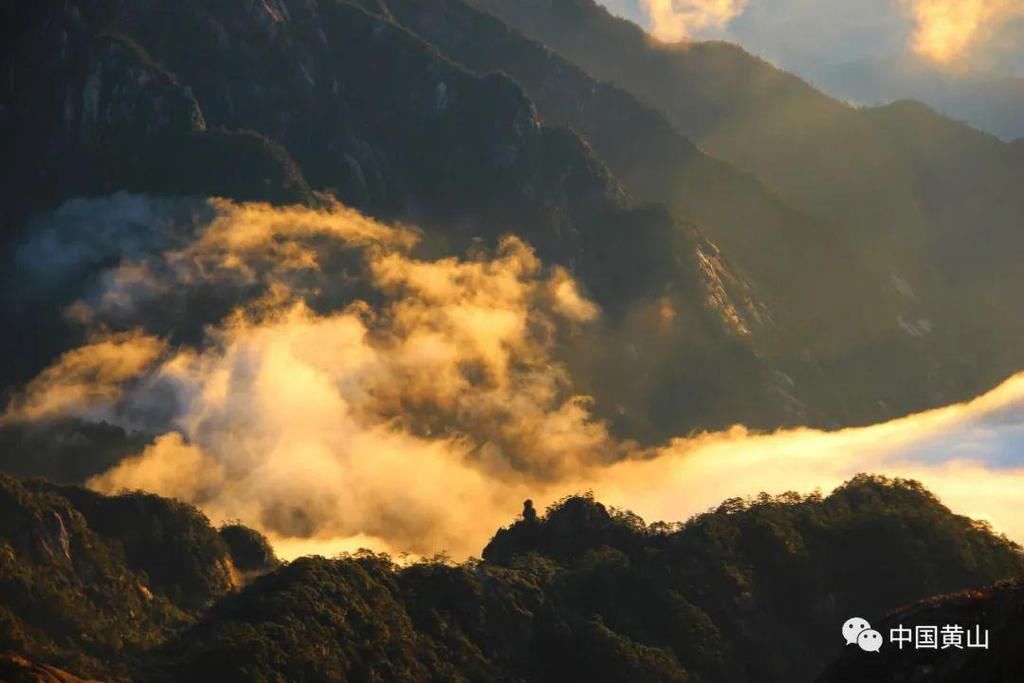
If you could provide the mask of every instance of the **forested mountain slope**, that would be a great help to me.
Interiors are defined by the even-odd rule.
[[[902,412],[976,393],[1017,369],[1023,362],[1014,340],[1021,338],[1022,314],[1005,292],[1022,286],[1019,272],[1008,272],[999,255],[1020,253],[1024,198],[1018,189],[1024,179],[1024,164],[1012,145],[937,114],[922,105],[900,102],[877,110],[852,108],[817,91],[808,84],[725,42],[658,45],[637,26],[613,16],[592,0],[481,0],[480,5],[589,73],[636,96],[709,153],[751,173],[792,206],[846,232],[845,256],[859,263],[846,287],[852,296],[835,298],[827,283],[832,260],[821,260],[821,274],[801,281],[841,314],[823,315],[815,337],[805,337],[806,351],[826,373],[853,395],[876,395],[882,412]]]
[[[728,261],[750,285],[755,299],[764,305],[758,318],[747,318],[755,348],[797,383],[799,393],[815,418],[827,414],[831,420],[856,423],[879,414],[876,397],[837,391],[807,354],[811,349],[818,351],[841,339],[845,345],[863,344],[874,320],[896,320],[906,305],[896,290],[876,286],[888,276],[873,269],[873,263],[858,257],[856,240],[838,224],[816,219],[789,207],[754,177],[704,153],[658,113],[621,88],[598,80],[535,41],[531,41],[470,2],[430,3],[402,0],[374,0],[366,5],[399,21],[455,60],[482,73],[500,70],[524,86],[544,121],[569,127],[583,135],[634,196],[669,207],[679,217],[696,221],[698,229],[720,247]],[[837,316],[837,308],[848,312]]]
[[[712,243],[663,209],[636,203],[586,142],[570,130],[543,124],[522,89],[505,75],[473,73],[391,20],[347,2],[256,3],[251,5],[83,0],[74,2],[18,3],[9,12],[21,30],[4,51],[5,68],[18,75],[34,64],[35,77],[6,79],[0,97],[7,113],[0,123],[8,178],[2,201],[11,207],[3,250],[9,260],[33,225],[32,217],[68,198],[123,190],[169,195],[210,195],[316,205],[334,197],[375,217],[412,223],[422,230],[426,253],[455,254],[513,232],[528,241],[546,263],[568,266],[604,310],[611,340],[630,314],[671,301],[676,318],[657,345],[673,352],[659,356],[673,367],[650,395],[664,415],[658,430],[719,426],[741,419],[766,426],[807,420],[799,399],[777,401],[779,381],[742,331],[756,326],[763,305]],[[4,351],[24,360],[5,369],[4,383],[24,381],[72,340],[57,302],[21,300],[7,304],[8,323],[33,332],[4,340]],[[638,373],[625,367],[619,381],[581,385],[598,396],[608,415],[618,414],[613,394]],[[623,355],[622,345],[652,343],[645,333],[626,331],[615,346],[596,347],[591,363]]]
[[[276,569],[272,558],[255,569],[244,586],[233,572],[259,544],[258,536],[243,549],[231,543],[231,527],[216,532],[198,511],[157,497],[134,494],[105,498],[80,489],[0,478],[0,503],[9,522],[0,532],[0,647],[23,661],[105,679],[227,681],[274,680],[465,680],[556,681],[568,678],[609,681],[809,681],[843,650],[839,626],[852,612],[879,623],[886,612],[931,594],[962,590],[1020,574],[1020,549],[973,521],[953,514],[916,483],[859,477],[827,497],[794,495],[730,501],[681,525],[648,525],[628,512],[611,510],[588,497],[568,497],[538,517],[529,505],[518,522],[498,532],[479,560],[457,566],[439,559],[398,567],[385,556],[365,554],[335,559],[304,557]],[[996,590],[991,599],[997,605],[1006,591]]]

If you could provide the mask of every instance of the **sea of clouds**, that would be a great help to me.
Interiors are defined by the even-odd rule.
[[[1024,374],[970,403],[951,406],[878,425],[832,432],[802,429],[758,435],[740,427],[644,445],[617,439],[580,392],[555,350],[560,341],[595,323],[602,315],[566,270],[541,263],[526,243],[508,236],[495,249],[459,258],[417,257],[418,234],[412,228],[382,224],[338,204],[316,209],[189,199],[161,200],[124,194],[70,202],[39,221],[19,254],[19,289],[77,293],[63,304],[70,322],[87,330],[85,342],[63,354],[11,397],[0,419],[0,426],[35,426],[71,419],[113,424],[150,435],[148,446],[90,479],[87,485],[104,493],[139,488],[184,500],[201,508],[215,523],[235,519],[267,533],[283,557],[369,548],[397,553],[477,555],[497,528],[513,520],[527,497],[542,505],[572,493],[591,490],[598,499],[654,520],[682,521],[731,497],[768,493],[829,491],[859,471],[918,479],[957,512],[983,520],[1024,542],[1024,456]]]

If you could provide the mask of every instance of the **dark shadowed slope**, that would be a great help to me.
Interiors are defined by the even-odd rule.
[[[979,586],[1021,573],[1020,549],[983,526],[950,512],[916,483],[859,477],[828,496],[761,498],[751,501],[733,500],[682,525],[646,525],[631,513],[611,510],[587,497],[568,497],[539,517],[533,513],[496,535],[481,560],[458,566],[436,560],[399,568],[386,557],[367,554],[336,559],[303,558],[271,570],[238,590],[218,577],[231,560],[204,518],[192,509],[147,495],[103,498],[81,490],[0,479],[5,518],[19,523],[0,528],[0,648],[40,669],[51,666],[107,679],[225,681],[278,680],[729,681],[810,681],[843,649],[838,627],[852,612],[880,622],[886,612],[932,594]],[[175,555],[193,562],[166,567],[178,586],[199,576],[216,589],[178,595],[134,556],[161,532]],[[143,507],[159,515],[126,514],[114,525],[102,512]],[[185,610],[177,599],[188,595],[215,603],[202,611]],[[992,610],[1013,609],[998,589],[991,597]]]
[[[974,395],[1024,365],[1019,347],[1022,313],[1005,291],[1023,286],[1019,272],[1008,273],[996,255],[1020,253],[1020,226],[1024,224],[1024,195],[1018,189],[1024,177],[1024,162],[1012,146],[918,105],[897,104],[877,110],[858,110],[829,98],[802,81],[729,44],[713,42],[669,46],[653,43],[639,27],[612,16],[592,0],[482,0],[480,4],[601,80],[610,81],[653,108],[708,152],[752,173],[797,208],[846,229],[851,255],[871,278],[854,286],[875,295],[831,301],[821,277],[803,282],[837,310],[820,321],[821,336],[807,342],[807,351],[827,375],[854,395],[874,395],[882,414],[898,413]],[[830,260],[821,262],[827,274]]]
[[[154,646],[189,623],[197,612],[233,588],[228,551],[206,519],[195,509],[160,498],[140,494],[106,499],[81,489],[62,489],[40,482],[23,483],[0,474],[0,651],[11,651],[82,674],[103,675],[127,673],[144,649]]]
[[[827,229],[786,206],[749,175],[707,155],[679,133],[658,112],[639,103],[632,95],[606,82],[598,82],[581,69],[541,45],[529,39],[469,2],[420,2],[413,0],[381,0],[367,3],[394,18],[458,62],[480,73],[503,72],[519,82],[536,105],[541,118],[549,124],[570,127],[584,137],[633,195],[642,200],[664,204],[683,217],[695,221],[707,235],[722,246],[740,265],[777,287],[785,266],[782,253],[774,264],[751,255],[771,248],[780,241],[796,242],[790,249],[797,252],[802,244],[829,237]],[[774,265],[779,269],[765,273],[757,269]]]
[[[728,45],[697,45],[685,51],[652,48],[637,30],[578,0],[518,5],[511,22],[537,21],[546,40],[600,78],[619,80],[599,56],[571,46],[600,37],[623,66],[642,64],[645,79],[674,86],[651,88],[678,98],[676,110],[639,92],[639,80],[608,85],[464,3],[258,3],[242,8],[221,4],[81,0],[43,5],[18,17],[19,34],[4,53],[6,66],[42,64],[38,79],[8,79],[0,86],[4,115],[0,120],[12,159],[4,200],[12,231],[26,215],[71,196],[127,190],[314,203],[322,190],[377,216],[412,221],[426,228],[430,249],[448,254],[513,231],[532,242],[546,262],[568,265],[616,321],[639,302],[656,310],[667,295],[679,315],[670,334],[648,345],[648,331],[618,327],[620,347],[580,355],[581,388],[599,396],[599,410],[609,417],[619,412],[608,397],[628,391],[641,367],[604,372],[637,349],[665,379],[643,385],[640,413],[654,418],[628,426],[632,434],[663,436],[696,426],[865,423],[975,396],[1020,366],[1021,315],[1008,296],[1021,283],[1007,256],[1019,250],[1020,195],[1009,190],[1022,155],[926,112],[855,112]],[[704,129],[683,120],[728,122],[733,109],[749,117],[750,149],[785,143],[765,154],[786,169],[750,176],[706,156],[677,131],[690,133],[708,147]],[[8,369],[7,381],[22,380],[67,341],[62,322],[39,307],[30,323],[31,333],[4,343],[27,363]],[[776,100],[828,123],[827,135],[803,123],[774,123],[768,103]],[[828,184],[811,192],[827,212],[780,186],[792,170]],[[675,213],[633,207],[631,196],[664,204]],[[834,162],[856,182],[835,179],[822,165]],[[988,180],[994,158],[1004,159],[1001,183]],[[973,212],[983,236],[964,228],[964,214]],[[766,183],[797,204],[793,211],[763,187]],[[692,217],[711,243],[684,224]]]
[[[880,683],[952,683],[956,682],[985,683],[1013,683],[1024,680],[1024,581],[1016,579],[981,589],[934,597],[890,614],[875,626],[887,640],[877,657],[850,647],[819,679],[819,683],[857,683],[868,680]],[[963,627],[958,646],[947,646],[934,649],[916,649],[913,644],[894,645],[890,637],[893,629],[909,629],[912,635],[917,627],[942,627],[947,625]],[[968,630],[975,647],[967,647]],[[987,647],[976,646],[987,642]]]
[[[308,201],[312,196],[300,172],[282,148],[256,133],[210,126],[192,92],[127,35],[85,21],[79,9],[55,2],[33,3],[12,3],[14,8],[36,5],[16,24],[18,30],[1,55],[5,71],[12,75],[0,84],[0,154],[6,160],[2,168],[3,236],[0,254],[10,248],[9,234],[34,212],[74,195],[110,193],[117,190],[219,195],[242,199],[265,199],[283,203]]]
[[[699,229],[721,247],[727,259],[750,284],[754,298],[766,305],[757,319],[747,318],[758,353],[771,360],[796,383],[795,391],[811,408],[811,419],[850,423],[881,419],[893,413],[879,399],[897,405],[898,392],[907,390],[905,381],[890,382],[892,366],[914,361],[922,373],[920,352],[901,347],[903,333],[894,323],[902,315],[909,315],[906,300],[888,283],[889,273],[861,252],[858,238],[837,222],[818,220],[788,207],[754,177],[705,154],[673,127],[660,112],[644,105],[625,90],[594,78],[542,45],[527,38],[472,3],[390,0],[366,4],[395,18],[455,60],[482,73],[497,71],[509,74],[525,88],[545,122],[569,126],[586,138],[633,195],[668,206],[679,216],[697,221]],[[836,371],[862,377],[865,363],[883,363],[888,366],[858,387],[847,381],[842,391],[837,390]],[[884,352],[897,358],[831,358],[852,349],[875,346],[888,335]]]
[[[513,231],[529,241],[546,263],[567,265],[604,309],[608,343],[575,357],[598,368],[625,355],[624,347],[651,344],[661,350],[642,356],[651,362],[672,362],[653,387],[640,388],[653,411],[634,411],[643,420],[656,413],[660,433],[726,425],[739,419],[764,426],[807,420],[799,399],[777,400],[779,380],[757,356],[745,330],[754,327],[762,304],[711,243],[658,207],[638,207],[585,141],[569,130],[543,125],[522,89],[506,76],[472,74],[396,23],[347,2],[259,3],[249,5],[81,0],[49,4],[29,15],[4,64],[27,64],[47,53],[39,79],[4,81],[3,141],[15,141],[18,168],[38,169],[38,176],[24,175],[3,200],[25,215],[73,196],[125,189],[163,194],[216,194],[242,199],[318,202],[310,188],[329,193],[375,216],[412,222],[425,229],[425,250],[453,254]],[[57,301],[19,301],[22,316],[11,323],[29,332],[5,341],[5,352],[26,360],[7,369],[6,382],[23,381],[70,342]],[[657,309],[670,300],[677,321],[653,341],[645,330],[622,331],[636,310]],[[606,414],[618,414],[612,396],[639,372],[627,366],[618,378],[600,371],[581,387],[596,394]],[[32,220],[18,220],[17,230],[33,230]]]

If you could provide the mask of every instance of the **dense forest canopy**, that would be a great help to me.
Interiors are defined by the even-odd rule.
[[[887,680],[1011,680],[1020,673],[1020,455],[1024,409],[1022,278],[1024,149],[909,100],[853,107],[736,45],[718,41],[661,42],[592,0],[15,0],[0,4],[0,368],[0,681],[626,681],[755,682]],[[845,650],[839,626],[853,615],[887,630],[936,618],[986,624],[994,646],[984,653]],[[999,3],[986,22],[1018,15]]]
[[[479,558],[458,565],[443,557],[411,561],[366,551],[336,558],[306,557],[281,565],[256,532],[234,524],[215,529],[196,509],[140,492],[107,498],[76,487],[4,478],[0,490],[3,519],[0,574],[0,648],[83,675],[108,679],[233,681],[270,680],[546,680],[757,681],[810,680],[844,651],[837,625],[853,612],[876,622],[892,610],[931,595],[948,593],[1020,575],[1021,549],[981,523],[953,514],[917,482],[858,476],[827,496],[790,494],[731,500],[686,522],[647,524],[633,513],[608,508],[588,496],[569,496],[538,515],[529,512],[494,536]]]

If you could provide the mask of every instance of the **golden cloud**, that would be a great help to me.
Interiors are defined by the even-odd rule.
[[[1016,456],[1024,440],[1024,374],[1019,374],[979,399],[872,426],[829,432],[808,429],[788,430],[770,434],[752,434],[742,428],[672,441],[651,458],[629,459],[598,470],[576,486],[593,490],[600,500],[632,510],[649,519],[679,520],[702,512],[730,497],[753,497],[763,491],[771,493],[829,491],[858,473],[865,472],[919,480],[956,512],[987,521],[1019,542],[1024,541],[1024,521],[1018,512],[1024,501],[1024,462]]]
[[[658,40],[665,42],[679,42],[691,36],[694,31],[723,26],[743,12],[747,4],[747,0],[642,0],[641,4],[649,19],[651,27],[651,34]]]
[[[313,539],[376,539],[385,547],[426,553],[442,547],[467,552],[466,539],[477,538],[484,524],[494,529],[536,481],[556,480],[616,453],[617,447],[602,423],[591,419],[587,399],[574,395],[566,370],[551,358],[558,328],[592,321],[600,314],[563,268],[545,269],[528,246],[514,237],[505,238],[490,258],[423,260],[410,257],[411,233],[379,224],[344,208],[329,213],[214,201],[215,216],[189,244],[137,262],[124,262],[109,274],[102,303],[115,295],[119,312],[136,310],[138,298],[159,297],[204,284],[244,281],[263,285],[208,332],[199,348],[178,347],[153,364],[136,364],[92,387],[83,381],[79,395],[122,400],[127,413],[171,398],[176,411],[152,446],[89,482],[98,491],[143,488],[198,504],[215,519],[240,518],[287,543],[308,547]],[[368,276],[380,296],[373,305],[358,300],[338,310],[316,311],[307,302],[307,294],[330,286],[335,273],[320,274],[320,258],[337,246],[359,250]],[[25,406],[51,400],[37,391],[68,371],[61,361],[25,390]],[[304,291],[290,285],[297,272],[315,285]],[[134,380],[131,392],[123,396],[116,381]]]
[[[556,358],[558,335],[594,321],[600,313],[563,269],[546,269],[524,242],[508,237],[487,258],[423,260],[411,256],[412,232],[379,224],[345,208],[322,212],[215,202],[213,218],[187,244],[117,266],[103,281],[118,294],[120,310],[133,311],[138,297],[165,297],[196,286],[244,280],[254,284],[230,313],[209,327],[201,344],[173,346],[141,331],[102,336],[64,356],[30,383],[8,407],[4,419],[39,420],[64,415],[134,420],[152,426],[153,445],[88,482],[99,491],[142,488],[197,504],[216,522],[236,518],[267,533],[285,558],[311,551],[328,554],[361,547],[428,555],[444,550],[459,558],[480,552],[492,532],[517,514],[525,497],[544,504],[581,490],[650,519],[681,520],[735,496],[830,489],[859,472],[917,478],[960,512],[983,518],[1023,541],[1024,468],[1011,455],[1024,440],[1024,374],[978,400],[875,426],[827,433],[808,429],[754,435],[741,427],[644,448],[614,439]],[[374,296],[331,309],[312,305],[317,293],[335,285],[340,273],[321,266],[338,248],[357,254]]]
[[[996,29],[1012,17],[1024,15],[1024,3],[1019,0],[902,0],[908,7],[915,25],[912,43],[913,48],[918,54],[941,64],[952,64],[963,57],[975,46],[991,37]]]
[[[64,354],[51,366],[31,381],[25,389],[11,400],[0,419],[0,423],[39,421],[59,417],[97,415],[121,398],[121,387],[124,382],[137,376],[151,365],[165,350],[165,343],[138,330],[116,334],[102,335],[85,345]]]

